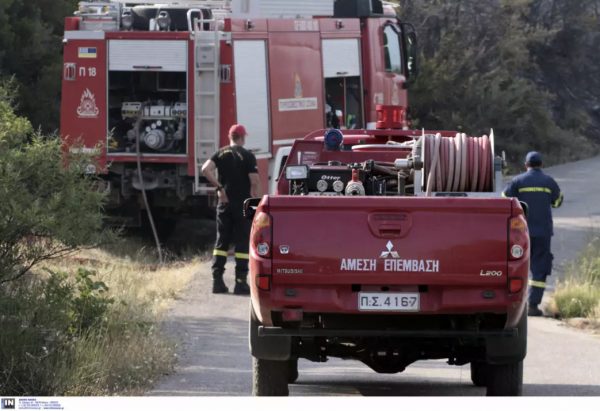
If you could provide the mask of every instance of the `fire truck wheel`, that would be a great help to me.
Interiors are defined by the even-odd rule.
[[[475,361],[470,364],[471,375],[471,379],[474,385],[478,387],[482,387],[486,386],[487,378],[487,364],[479,361]]]
[[[288,380],[287,378],[288,383],[295,383],[299,376],[298,367],[298,360],[297,358],[293,358],[287,361],[288,365]]]
[[[288,385],[288,365],[289,361],[264,360],[253,357],[253,396],[289,396]]]
[[[487,383],[487,396],[519,396],[522,394],[523,374],[523,361],[518,361],[518,362],[506,364],[488,364]]]

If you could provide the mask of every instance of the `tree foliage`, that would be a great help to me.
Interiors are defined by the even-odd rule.
[[[81,155],[65,157],[58,139],[46,137],[34,131],[30,123],[25,119],[16,115],[10,104],[10,91],[0,85],[0,200],[0,278],[0,285],[23,276],[34,265],[44,260],[62,255],[81,245],[92,245],[110,237],[102,227],[102,207],[104,195],[96,189],[94,177],[84,177],[84,171],[93,159]]]
[[[534,149],[544,152],[549,162],[558,162],[589,155],[595,140],[600,141],[594,130],[598,128],[594,120],[594,105],[600,110],[599,94],[587,90],[596,90],[598,65],[590,62],[592,50],[599,48],[594,30],[598,30],[597,0],[556,1],[546,0],[400,0],[401,18],[415,25],[421,45],[420,76],[410,90],[410,106],[415,125],[436,129],[457,129],[474,134],[484,134],[494,127],[497,150],[506,150],[511,163],[520,164],[526,151]],[[586,102],[579,91],[588,93]],[[596,14],[590,13],[596,6]]]
[[[60,86],[62,67],[62,42],[64,26],[64,17],[71,15],[76,8],[78,0],[1,0],[0,5],[0,77],[14,76],[19,87],[19,93],[17,97],[19,114],[27,116],[36,129],[41,127],[43,131],[52,132],[58,129]]]

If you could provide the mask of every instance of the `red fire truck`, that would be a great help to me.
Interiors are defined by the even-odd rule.
[[[243,123],[249,133],[246,146],[256,154],[264,187],[274,186],[273,173],[283,161],[279,150],[314,130],[332,127],[345,128],[375,128],[383,113],[393,117],[393,127],[406,128],[407,84],[416,72],[416,38],[411,26],[400,22],[392,6],[378,0],[196,0],[162,1],[158,4],[140,0],[81,1],[75,16],[66,18],[64,40],[64,63],[61,112],[61,134],[71,149],[97,153],[99,163],[88,170],[102,176],[109,194],[109,206],[130,224],[140,222],[141,189],[146,191],[153,208],[178,212],[192,208],[196,214],[210,211],[215,192],[201,175],[200,166],[220,147],[227,144],[227,129],[234,123]]]

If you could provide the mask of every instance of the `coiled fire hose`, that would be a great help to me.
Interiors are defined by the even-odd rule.
[[[426,195],[431,196],[432,192],[488,192],[493,190],[493,163],[491,141],[486,135],[479,137],[469,137],[463,133],[459,133],[454,137],[442,137],[439,133],[435,135],[427,135],[423,137],[425,163],[426,187]]]

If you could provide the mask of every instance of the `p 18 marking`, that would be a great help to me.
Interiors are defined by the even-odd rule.
[[[97,75],[97,71],[95,67],[79,67],[79,77],[96,77]]]

